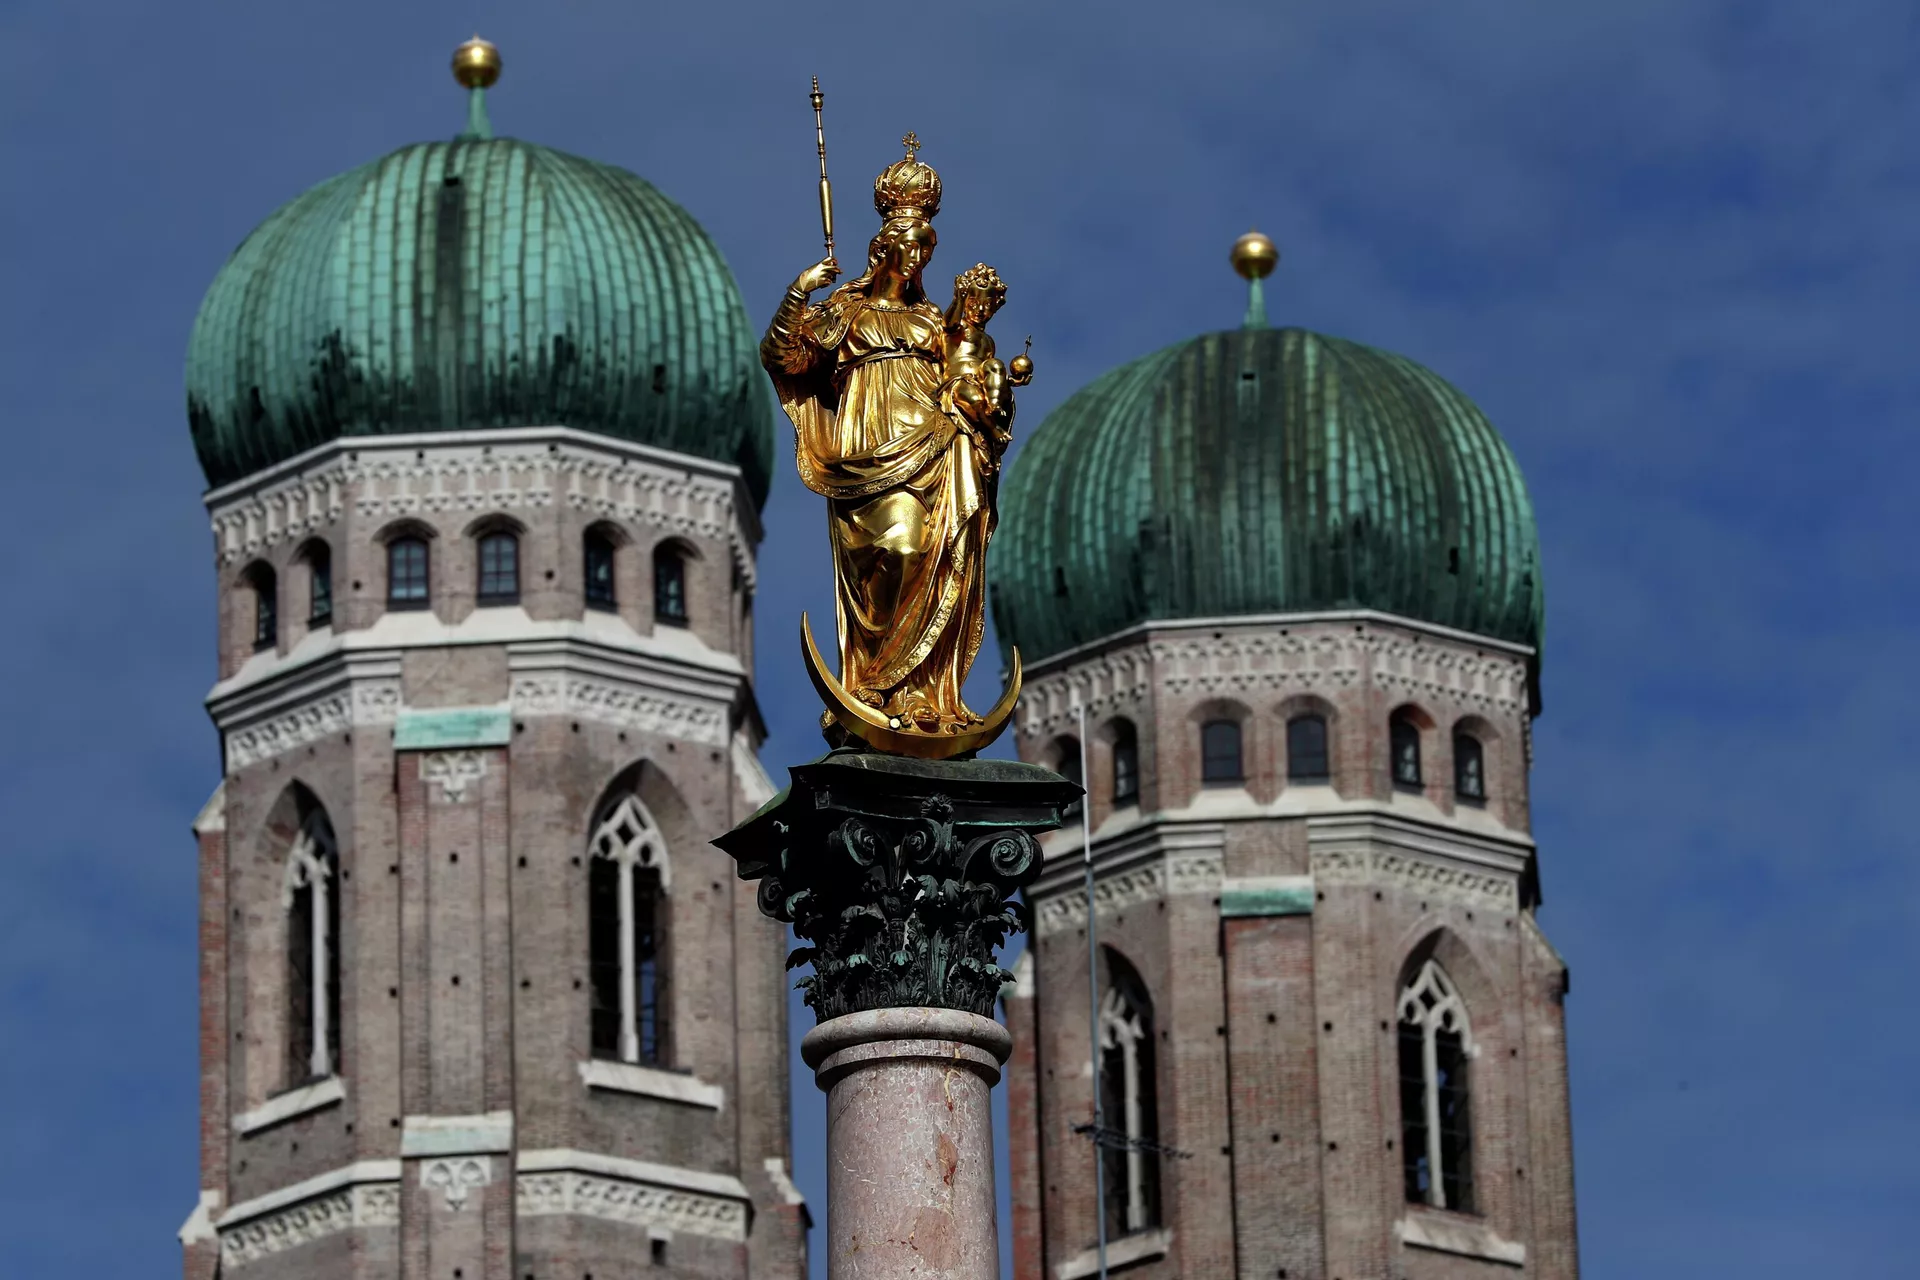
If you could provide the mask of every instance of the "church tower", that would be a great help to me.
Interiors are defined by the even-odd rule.
[[[1042,424],[1009,471],[994,573],[999,634],[1027,660],[1017,751],[1079,779],[1084,742],[1095,912],[1088,921],[1079,824],[1045,837],[1046,871],[1029,893],[1035,931],[1005,1004],[1016,1045],[1009,1071],[1016,1277],[1067,1280],[1096,1274],[1102,1217],[1108,1269],[1132,1276],[1366,1280],[1526,1276],[1570,1280],[1577,1270],[1563,1001],[1568,971],[1540,928],[1541,874],[1529,822],[1530,721],[1539,711],[1543,584],[1527,491],[1507,446],[1465,395],[1409,359],[1299,329],[1267,327],[1259,284],[1278,256],[1264,236],[1248,235],[1233,256],[1253,289],[1245,327],[1184,341],[1114,370],[1073,396]]]
[[[206,475],[218,581],[218,680],[207,700],[224,751],[224,778],[200,817],[201,1200],[181,1233],[188,1280],[567,1280],[657,1275],[795,1280],[804,1273],[806,1211],[789,1178],[784,938],[710,841],[768,798],[751,677],[755,554],[772,453],[770,407],[738,289],[714,244],[687,213],[633,173],[491,133],[485,96],[501,64],[477,37],[454,56],[470,98],[468,128],[454,141],[413,145],[314,187],[273,214],[236,249],[201,304],[186,370],[191,434]]]

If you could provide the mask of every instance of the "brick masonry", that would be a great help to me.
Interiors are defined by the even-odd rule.
[[[1089,792],[1099,893],[1099,942],[1129,960],[1149,989],[1157,1018],[1159,1139],[1190,1154],[1161,1162],[1164,1239],[1125,1272],[1145,1278],[1215,1276],[1316,1280],[1577,1274],[1563,1002],[1567,970],[1539,929],[1536,861],[1528,826],[1529,707],[1525,650],[1379,615],[1346,614],[1147,625],[1033,669],[1016,742],[1021,758],[1057,765],[1077,747],[1078,706],[1088,707]],[[1048,869],[1030,894],[1039,924],[1005,1008],[1016,1046],[1008,1071],[1016,1278],[1044,1280],[1076,1273],[1095,1240],[1093,1146],[1070,1129],[1091,1119],[1086,928],[1078,829],[1047,837]],[[1396,995],[1403,980],[1429,956],[1441,964],[1467,1004],[1476,1054],[1471,1063],[1475,1213],[1407,1204],[1401,1174]],[[1305,710],[1328,718],[1332,775],[1322,784],[1288,781],[1285,722]],[[1200,725],[1227,718],[1242,726],[1245,779],[1236,785],[1201,781]],[[1397,787],[1389,774],[1388,720],[1404,708],[1421,727],[1422,785]],[[1454,795],[1454,732],[1470,732],[1484,748],[1488,794],[1482,804]],[[1140,802],[1115,808],[1112,751],[1123,718],[1139,738]],[[1277,881],[1311,897],[1248,915],[1222,914],[1223,893]]]
[[[659,1274],[792,1280],[804,1274],[807,1214],[789,1182],[784,936],[707,841],[752,810],[770,790],[752,755],[760,734],[749,676],[754,512],[731,468],[560,430],[335,444],[210,497],[220,578],[220,680],[208,702],[226,745],[227,776],[196,826],[201,858],[202,1206],[182,1231],[187,1280],[425,1277],[506,1280]],[[720,1093],[720,1107],[586,1085],[580,1065],[590,1057],[586,860],[592,821],[609,794],[631,787],[659,825],[670,865],[665,1068]],[[325,809],[339,845],[342,1049],[334,1095],[268,1123],[239,1123],[300,1100],[301,1070],[286,1061],[287,943],[281,881],[303,803]],[[395,741],[401,715],[446,708],[505,709],[506,738],[401,750]],[[387,611],[384,540],[400,527],[429,537],[433,599],[428,611]],[[519,530],[521,597],[516,606],[477,607],[475,538],[491,518]],[[667,542],[685,559],[688,625],[657,624],[651,611],[654,550]],[[581,545],[590,525],[616,539],[616,609],[586,609]],[[307,623],[315,540],[330,553],[335,614],[325,626]],[[258,565],[274,569],[280,626],[275,645],[255,651]]]

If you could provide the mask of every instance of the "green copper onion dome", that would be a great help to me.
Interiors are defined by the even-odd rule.
[[[498,54],[476,39],[455,55],[455,73],[472,95],[468,130],[454,141],[417,144],[322,183],[275,212],[244,241],[217,275],[199,311],[187,356],[187,400],[193,442],[210,485],[223,484],[339,437],[545,425],[568,426],[741,466],[756,503],[764,501],[773,457],[771,406],[756,354],[758,339],[721,253],[688,213],[633,173],[521,141],[491,136],[483,94],[498,72]]]
[[[1267,329],[1256,298],[1244,329],[1200,336],[1123,365],[1079,391],[1042,422],[1007,471],[991,574],[997,631],[1029,663],[1149,620],[1369,608],[1538,648],[1544,621],[1536,524],[1520,471],[1500,436],[1464,394],[1410,359],[1296,328]]]

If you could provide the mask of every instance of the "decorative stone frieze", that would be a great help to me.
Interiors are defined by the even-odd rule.
[[[578,1215],[736,1242],[746,1239],[747,1207],[742,1201],[684,1189],[668,1188],[596,1173],[563,1171],[520,1174],[516,1180],[516,1209],[518,1216]]]
[[[728,745],[728,718],[726,705],[605,678],[565,673],[532,673],[513,676],[510,697],[516,715],[541,716],[574,716],[638,731],[719,747]]]
[[[398,1182],[375,1182],[345,1187],[220,1230],[223,1265],[235,1268],[347,1229],[398,1225],[400,1214]]]
[[[1405,891],[1440,899],[1510,910],[1518,909],[1518,881],[1515,876],[1398,852],[1379,850],[1316,850],[1311,854],[1315,885],[1363,884],[1374,885],[1386,884]]]
[[[447,1210],[458,1212],[464,1208],[472,1191],[492,1184],[493,1174],[491,1157],[484,1155],[459,1155],[423,1161],[420,1168],[420,1183],[427,1189],[440,1192]]]
[[[461,750],[429,753],[424,756],[420,767],[423,780],[437,788],[439,803],[458,804],[465,802],[469,788],[486,776],[486,761],[483,752]]]
[[[1218,892],[1222,879],[1222,858],[1217,854],[1171,856],[1102,875],[1096,872],[1094,895],[1096,911],[1103,916],[1174,894]],[[1081,882],[1074,881],[1034,903],[1035,931],[1042,938],[1082,927],[1086,924],[1086,900]]]
[[[356,727],[393,725],[403,702],[398,679],[355,681],[350,687],[332,691],[249,724],[229,730],[225,738],[228,771],[249,766]]]
[[[1037,833],[1059,826],[1061,809],[1080,789],[1040,766],[995,760],[923,761],[843,749],[792,770],[793,782],[782,803],[755,816],[714,842],[737,861],[742,878],[760,881],[758,900],[763,913],[790,924],[805,944],[790,955],[789,967],[812,963],[815,972],[799,984],[821,1022],[868,1009],[936,1006],[990,1017],[1001,985],[1012,977],[995,960],[996,947],[1027,924],[1020,904],[1009,898],[1041,873]]]
[[[1029,680],[1022,697],[1021,727],[1028,735],[1070,731],[1081,703],[1097,718],[1146,703],[1155,688],[1174,696],[1216,696],[1267,701],[1297,693],[1333,694],[1368,681],[1413,700],[1447,699],[1491,713],[1526,713],[1528,704],[1525,654],[1477,639],[1426,632],[1419,624],[1383,616],[1359,624],[1310,617],[1182,631],[1141,628],[1137,637]]]
[[[542,510],[561,505],[593,515],[653,526],[665,531],[726,541],[733,547],[735,564],[752,583],[754,530],[743,528],[736,480],[717,467],[712,475],[689,474],[685,467],[714,465],[675,455],[645,456],[645,452],[559,428],[477,443],[405,437],[339,442],[315,456],[309,466],[257,486],[234,486],[210,496],[209,506],[220,563],[230,566],[324,528],[350,513],[381,523],[397,516]]]

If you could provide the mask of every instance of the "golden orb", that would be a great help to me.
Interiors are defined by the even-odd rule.
[[[1271,239],[1258,231],[1250,231],[1234,242],[1230,257],[1235,271],[1244,278],[1251,280],[1266,278],[1275,268],[1280,258],[1279,251]]]
[[[1023,380],[1031,377],[1034,369],[1034,364],[1030,357],[1023,353],[1013,357],[1009,364],[1009,370],[1014,378]]]
[[[455,79],[462,85],[470,89],[491,87],[499,78],[502,67],[502,59],[496,46],[476,35],[462,44],[453,53],[452,68]]]

